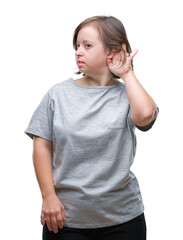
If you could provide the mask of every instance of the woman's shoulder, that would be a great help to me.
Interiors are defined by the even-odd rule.
[[[61,90],[66,88],[69,83],[69,82],[71,78],[67,78],[69,79],[66,79],[62,81],[56,83],[51,86],[48,91],[49,93],[49,94],[53,95],[54,94],[58,94]]]

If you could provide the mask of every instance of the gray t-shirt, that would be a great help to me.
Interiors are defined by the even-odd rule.
[[[131,119],[131,114],[129,102],[125,86],[121,81],[118,85],[108,86],[83,86],[76,82],[72,77],[61,82],[54,84],[47,92],[33,114],[25,133],[33,139],[33,134],[53,142],[53,147],[52,162],[54,186],[58,197],[64,206],[67,220],[64,222],[64,226],[76,228],[94,228],[105,227],[123,223],[143,213],[144,209],[143,203],[138,182],[135,176],[130,170],[132,164],[136,153],[136,145],[135,126]],[[144,131],[149,130],[154,123],[154,121],[146,127],[138,128]]]

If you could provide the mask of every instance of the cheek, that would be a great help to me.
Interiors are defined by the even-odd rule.
[[[97,66],[106,64],[106,57],[104,53],[100,51],[99,51],[97,52],[96,52],[93,54],[89,56],[89,57],[93,64]]]

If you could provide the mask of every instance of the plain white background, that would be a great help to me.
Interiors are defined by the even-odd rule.
[[[24,240],[41,239],[42,235],[42,226],[40,222],[40,216],[42,200],[35,174],[32,159],[33,141],[23,132],[27,127],[33,112],[46,92],[51,86],[72,76],[76,79],[81,76],[73,74],[77,69],[72,41],[73,33],[78,24],[88,17],[96,15],[112,15],[120,19],[125,26],[132,49],[140,50],[134,58],[134,71],[139,81],[156,102],[160,110],[159,116],[152,129],[147,132],[142,132],[136,128],[137,142],[137,151],[132,170],[136,175],[139,182],[144,202],[147,227],[147,240],[177,239],[183,239],[182,227],[183,203],[182,185],[183,181],[182,168],[182,123],[183,119],[182,108],[183,99],[182,88],[182,56],[183,52],[182,17],[181,1],[176,0],[172,1],[141,1],[125,1],[121,0],[111,1],[104,0],[96,1],[58,1],[23,0],[11,1],[5,0],[0,2],[0,67],[1,89],[0,100],[1,106],[0,110],[1,114],[1,151],[0,186],[1,191],[0,204],[0,226],[3,239],[12,239],[16,238]]]

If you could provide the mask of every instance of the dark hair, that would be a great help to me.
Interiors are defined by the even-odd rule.
[[[73,37],[73,46],[76,51],[77,49],[77,38],[78,34],[82,27],[83,27],[89,24],[94,26],[98,30],[99,34],[104,46],[104,51],[109,50],[112,52],[119,52],[124,49],[122,49],[122,44],[126,44],[126,50],[129,54],[132,52],[131,47],[128,40],[125,28],[120,20],[112,16],[94,16],[86,19],[78,25],[74,32]],[[112,73],[113,77],[116,78],[121,78],[119,77]],[[132,68],[133,71],[133,58],[131,62]],[[74,74],[81,74],[80,70]],[[85,76],[85,74],[82,75]]]

